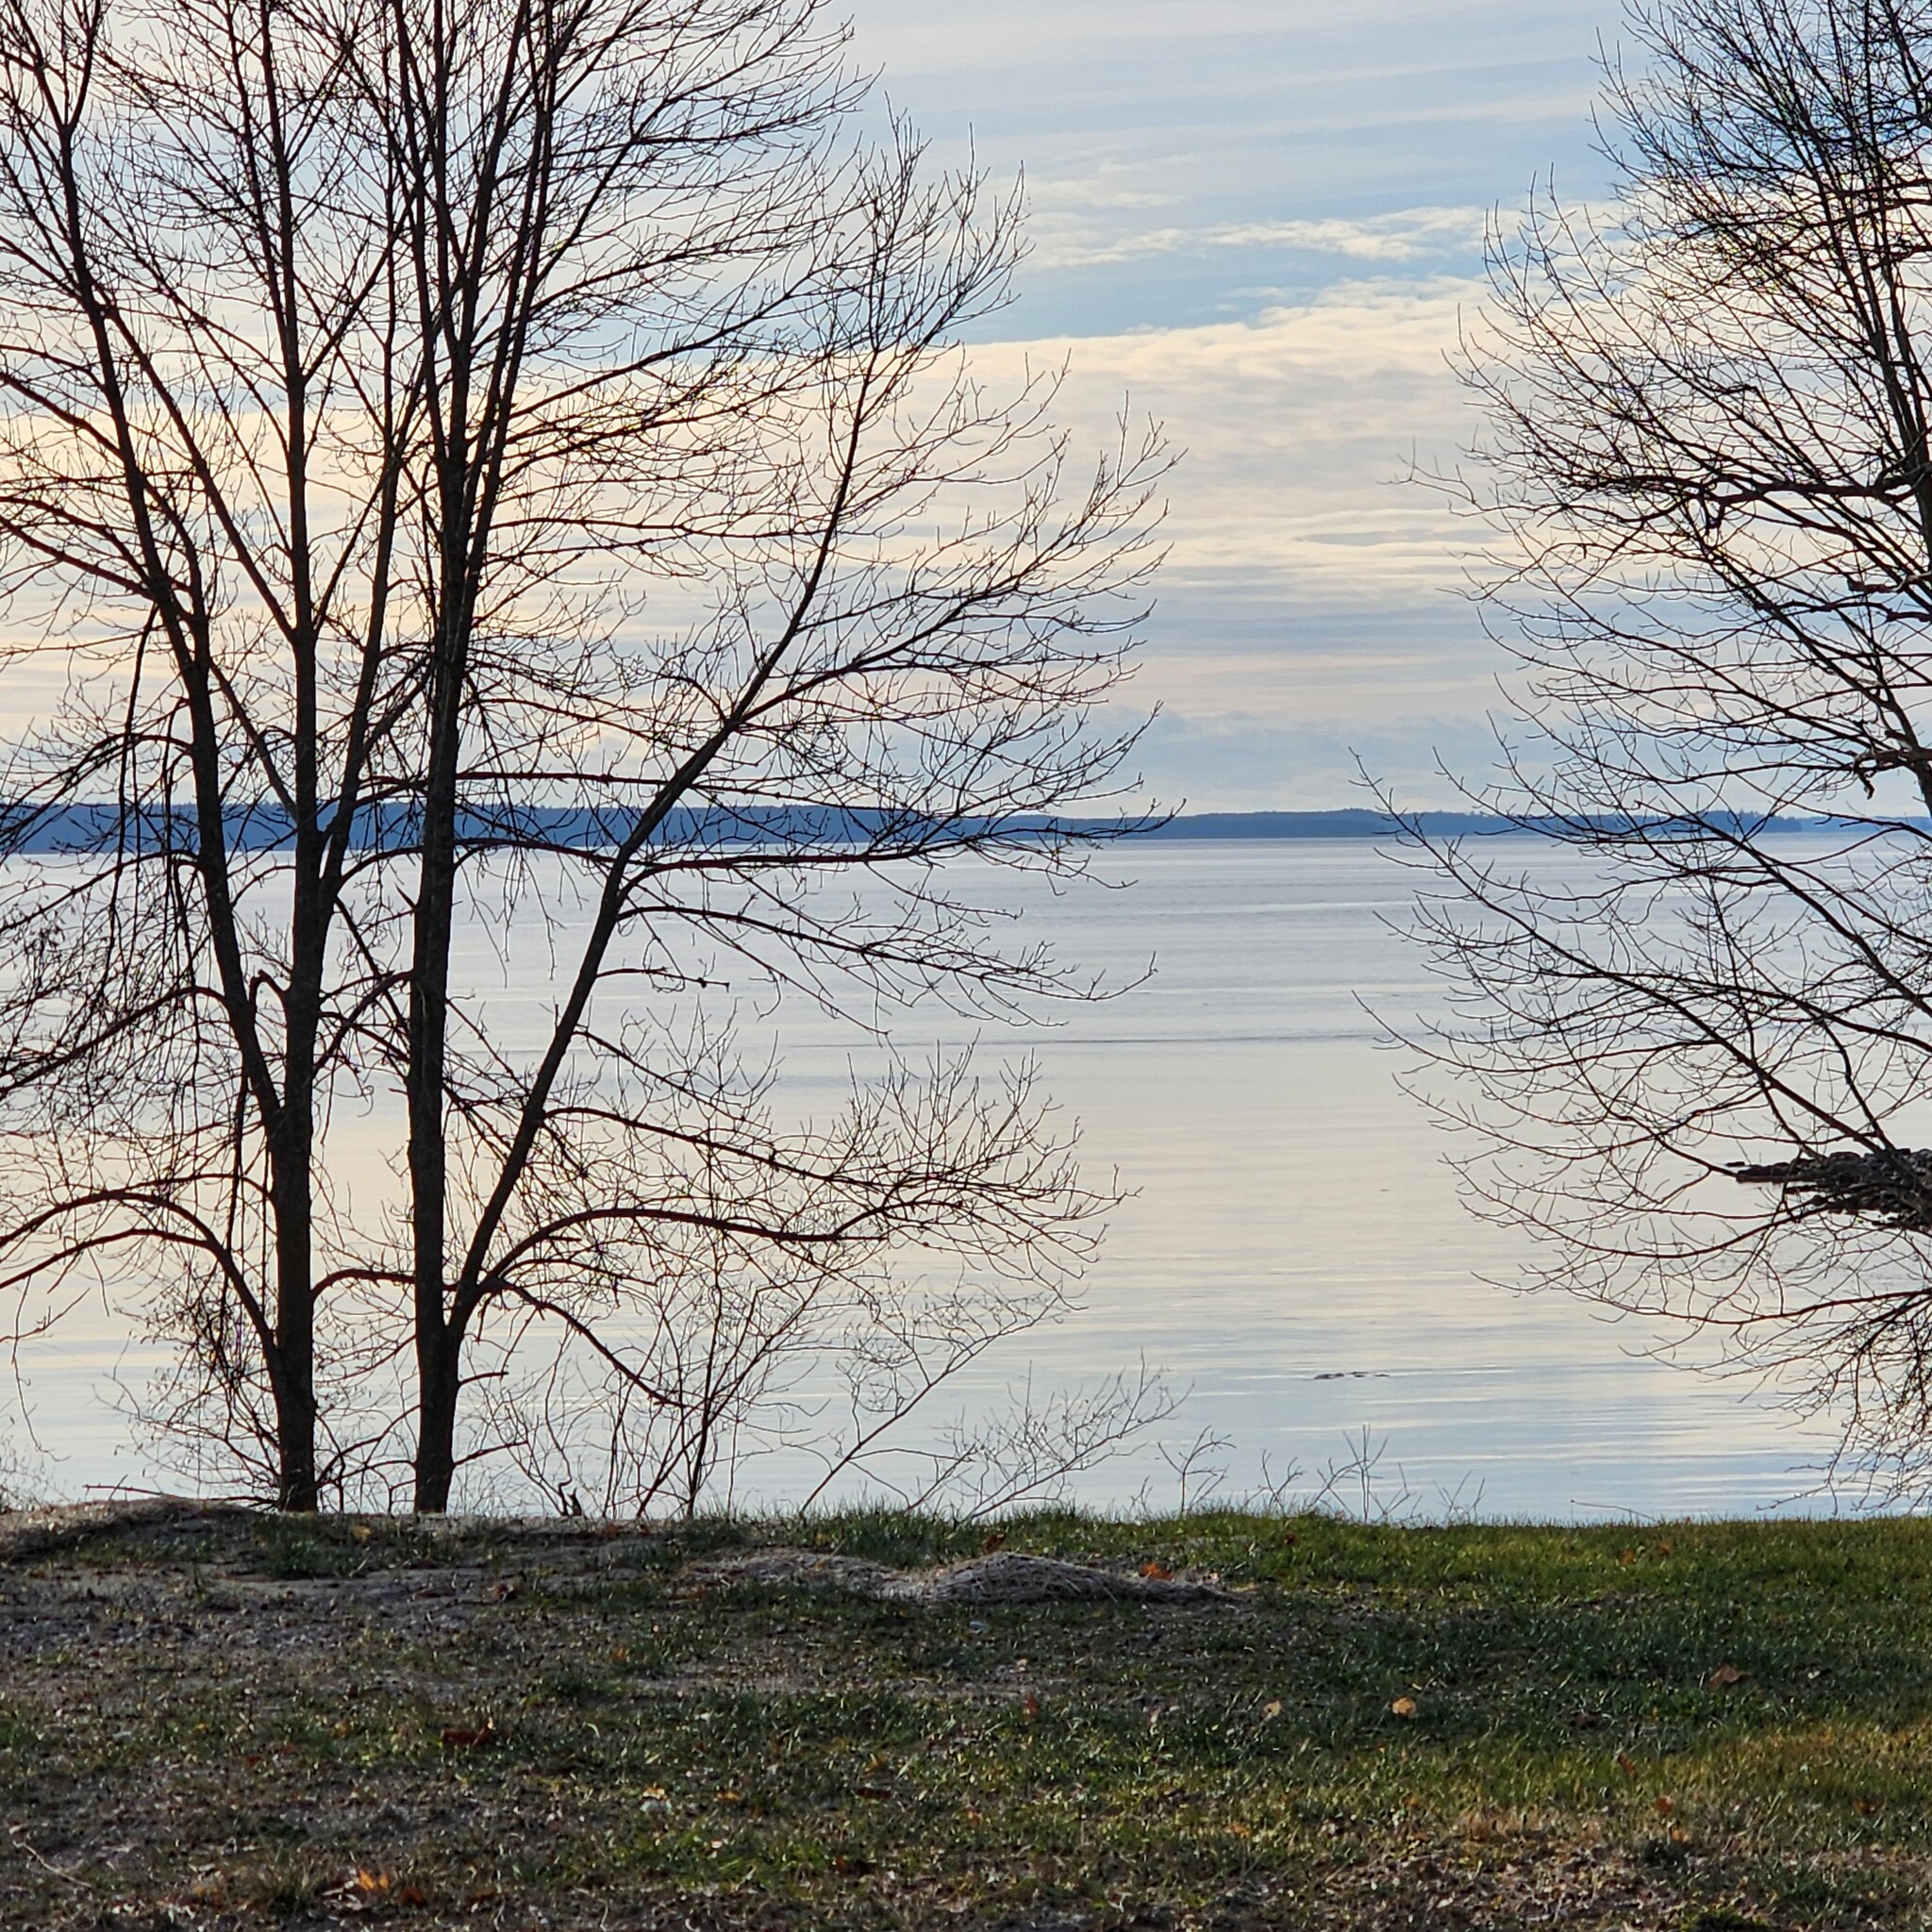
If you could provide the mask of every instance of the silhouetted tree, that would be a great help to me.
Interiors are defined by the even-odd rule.
[[[1611,71],[1606,140],[1619,173],[1615,205],[1594,212],[1539,198],[1516,239],[1495,248],[1491,317],[1468,344],[1467,372],[1490,425],[1464,486],[1504,532],[1486,591],[1497,632],[1518,659],[1523,713],[1497,784],[1470,793],[1567,848],[1567,858],[1467,841],[1433,852],[1441,883],[1422,922],[1460,1003],[1433,1048],[1474,1083],[1449,1110],[1478,1136],[1467,1170],[1481,1201],[1556,1241],[1544,1282],[1725,1338],[1734,1359],[1780,1370],[1844,1419],[1856,1452],[1910,1470],[1932,1423],[1926,1102],[1932,1088],[1932,12],[1875,0],[1686,0],[1632,16],[1638,58]],[[1799,838],[1774,821],[1829,821]]]
[[[1066,869],[1075,852],[1039,820],[1104,791],[1130,741],[1087,728],[1124,667],[1159,455],[1128,441],[1071,488],[1047,420],[1052,383],[986,395],[955,347],[960,329],[1006,298],[1012,206],[969,179],[928,182],[903,134],[883,149],[847,131],[858,97],[811,0],[16,0],[0,9],[0,538],[9,604],[5,666],[31,725],[8,773],[0,1105],[7,1136],[6,1276],[39,1324],[78,1283],[120,1293],[183,1346],[157,1416],[242,1457],[285,1507],[368,1479],[395,1461],[408,1418],[420,1508],[444,1508],[464,1455],[522,1446],[596,1396],[612,1498],[651,1499],[636,1419],[693,1399],[665,1355],[667,1310],[757,1310],[712,1347],[775,1330],[817,1347],[891,1331],[904,1365],[969,1357],[1059,1304],[1104,1203],[1079,1184],[1024,1075],[982,1086],[962,1066],[857,1084],[837,1119],[788,1126],[730,1048],[729,1015],[702,998],[723,962],[862,1019],[928,993],[1002,1003],[1082,990],[958,896],[972,858]],[[458,937],[541,934],[556,988],[540,1024],[507,1031],[458,963]],[[463,1436],[461,1391],[485,1349],[491,1402]],[[950,1257],[950,1288],[905,1274],[906,1257]],[[331,1150],[367,1149],[358,1202]]]

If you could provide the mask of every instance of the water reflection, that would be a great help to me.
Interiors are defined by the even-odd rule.
[[[1072,956],[1128,981],[1155,952],[1158,974],[1118,1002],[1074,1011],[1045,1036],[980,1032],[988,1046],[1031,1046],[1056,1096],[1083,1120],[1087,1158],[1138,1191],[1121,1211],[1082,1314],[1028,1349],[1042,1376],[1066,1378],[1143,1355],[1194,1388],[1183,1421],[1232,1440],[1230,1486],[1259,1483],[1262,1462],[1312,1470],[1345,1456],[1364,1426],[1386,1446],[1383,1482],[1438,1508],[1452,1497],[1487,1514],[1552,1517],[1756,1510],[1792,1503],[1830,1442],[1823,1428],[1797,1429],[1765,1394],[1645,1357],[1659,1337],[1572,1302],[1507,1291],[1526,1242],[1469,1214],[1442,1160],[1444,1138],[1399,1086],[1400,1057],[1380,1044],[1374,1018],[1427,1010],[1438,991],[1389,924],[1406,911],[1413,877],[1363,841],[1161,844],[1107,858],[1102,872],[1128,890],[1058,896],[1022,880],[1027,920]],[[1174,1491],[1168,1462],[1148,1453],[1084,1485],[1090,1498]],[[791,1076],[836,1081],[845,1062],[836,1041],[794,1024],[787,1060]],[[1509,855],[1541,869],[1578,862],[1541,841],[1519,841]]]
[[[1795,1429],[1767,1395],[1643,1357],[1656,1336],[1558,1298],[1510,1294],[1523,1238],[1472,1218],[1457,1198],[1439,1133],[1397,1086],[1398,1069],[1362,1002],[1387,1013],[1425,1008],[1435,991],[1385,922],[1403,913],[1412,880],[1363,841],[1165,843],[1107,857],[1099,871],[1122,890],[1057,894],[1024,877],[1009,885],[1031,931],[1124,985],[1157,956],[1157,974],[1116,1001],[1065,1011],[1056,1028],[1024,1031],[925,1013],[903,1029],[907,1048],[977,1036],[989,1053],[1034,1052],[1054,1095],[1084,1123],[1086,1159],[1132,1190],[1077,1316],[983,1366],[956,1398],[969,1407],[997,1403],[1029,1365],[1038,1388],[1076,1381],[1146,1358],[1193,1389],[1166,1439],[1075,1485],[1088,1503],[1174,1502],[1175,1448],[1205,1430],[1232,1445],[1209,1458],[1237,1491],[1297,1463],[1307,1472],[1355,1453],[1365,1428],[1383,1450],[1379,1493],[1497,1516],[1661,1515],[1798,1507],[1829,1438],[1819,1426]],[[153,1480],[102,1390],[125,1345],[83,1324],[41,1346],[27,1361],[39,1426],[61,1489]],[[853,1064],[854,1039],[819,1017],[794,1010],[781,1024],[786,1088],[801,1105],[835,1103]],[[471,965],[507,1038],[548,1008],[548,952],[501,961],[484,933],[471,935]],[[804,1466],[776,1462],[752,1474],[766,1493],[795,1492]],[[1524,841],[1524,863],[1555,867],[1575,861]]]

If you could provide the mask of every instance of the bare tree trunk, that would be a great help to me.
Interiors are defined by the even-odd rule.
[[[409,1054],[408,1058],[408,1110],[409,1114],[409,1225],[411,1229],[417,1380],[417,1437],[415,1441],[415,1507],[419,1512],[447,1509],[456,1465],[457,1338],[451,1336],[445,1274],[448,1218],[448,1144],[444,1124],[450,950],[456,896],[456,779],[461,725],[461,637],[448,615],[439,629],[431,694],[429,782],[425,783],[415,914],[415,950],[409,963]]]
[[[448,621],[439,636],[432,690],[431,762],[424,801],[410,985],[407,1090],[418,1411],[414,1507],[419,1513],[446,1510],[454,1474],[460,1334],[451,1332],[446,1282],[447,1169],[445,1098],[450,958],[457,874],[456,826],[462,676],[461,631]]]
[[[274,1153],[276,1233],[275,1325],[271,1367],[275,1383],[278,1460],[276,1507],[292,1511],[314,1511],[320,1505],[316,1447],[317,1407],[314,1375],[314,1306],[311,1203],[311,1136],[308,1118],[291,1113]]]

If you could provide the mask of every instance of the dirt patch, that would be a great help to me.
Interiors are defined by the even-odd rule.
[[[934,1569],[907,1571],[866,1559],[804,1550],[780,1548],[744,1553],[695,1566],[691,1575],[705,1582],[760,1584],[780,1588],[839,1591],[882,1602],[909,1605],[1032,1605],[1055,1603],[1156,1603],[1167,1605],[1232,1604],[1239,1598],[1217,1582],[1111,1569],[1005,1551]]]

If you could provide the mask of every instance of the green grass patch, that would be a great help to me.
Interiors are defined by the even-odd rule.
[[[101,1536],[1,1572],[10,1607],[0,1721],[0,1802],[28,1847],[0,1887],[0,1923],[52,1927],[175,1909],[239,1927],[348,1912],[375,1921],[592,1926],[687,1912],[716,1925],[1641,1925],[1703,1931],[1924,1924],[1932,1822],[1932,1525],[1911,1521],[1587,1528],[1378,1526],[1219,1513],[1133,1524],[1043,1512],[989,1527],[864,1512],[784,1523],[707,1522],[654,1532],[236,1517]],[[718,1580],[715,1558],[773,1541],[911,1569],[974,1557],[989,1544],[1110,1569],[1220,1578],[1232,1603],[899,1604],[825,1589]]]

